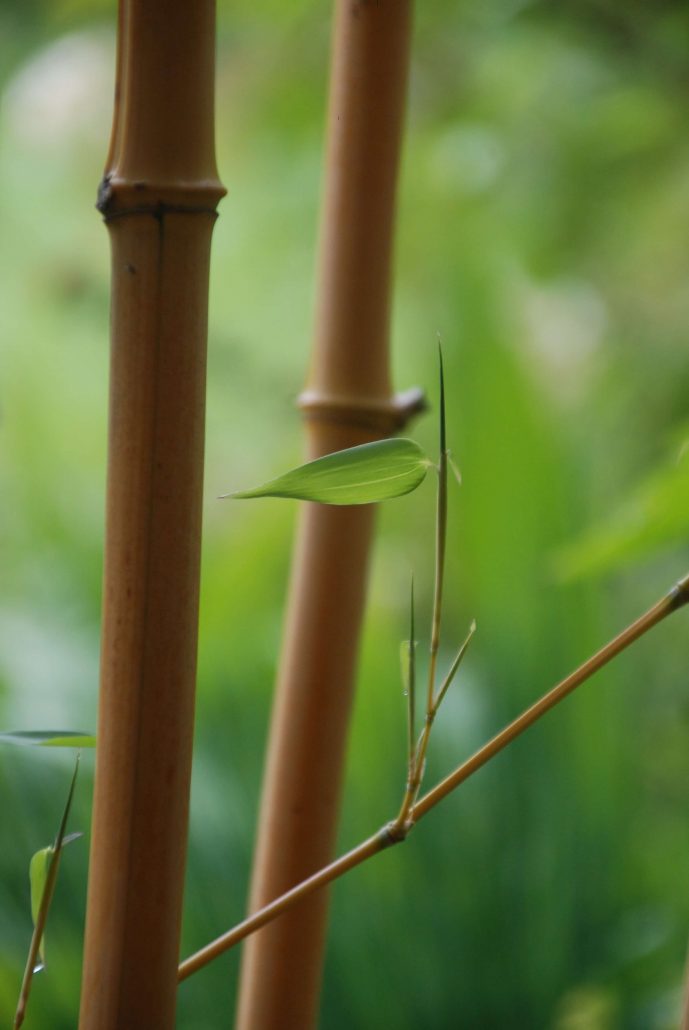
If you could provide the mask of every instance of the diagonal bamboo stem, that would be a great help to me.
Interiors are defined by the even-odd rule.
[[[689,575],[687,575],[643,615],[529,708],[416,803],[407,822],[401,826],[399,818],[383,827],[379,832],[248,917],[242,922],[181,963],[178,972],[179,981],[183,980],[283,913],[381,851],[404,840],[415,823],[552,708],[634,642],[675,611],[689,603]],[[686,1013],[681,1030],[689,1030]]]
[[[414,808],[413,817],[415,822],[421,818],[445,797],[574,690],[639,638],[680,607],[689,602],[689,576],[683,579],[643,615],[529,708],[441,782],[418,801]]]
[[[390,396],[387,348],[395,188],[401,140],[409,46],[410,0],[378,0],[374,3],[337,0],[330,93],[324,206],[322,214],[314,354],[307,388],[299,401],[306,417],[308,458],[387,435],[405,421],[405,407],[419,403],[413,396],[396,403]],[[285,635],[272,720],[249,908],[258,909],[326,864],[332,856],[339,813],[339,798],[374,514],[372,506],[337,509],[306,504],[300,516]],[[315,1021],[321,979],[327,898],[324,892],[277,921],[249,942],[242,961],[238,1018],[239,1030],[293,1026],[305,1030]]]
[[[213,142],[214,10],[213,0],[120,0],[116,103],[110,151],[98,203],[109,230],[112,254],[112,300],[109,456],[98,743],[80,1022],[80,1030],[166,1030],[173,1027],[186,842],[196,659],[209,249],[216,204],[224,192],[216,173]]]

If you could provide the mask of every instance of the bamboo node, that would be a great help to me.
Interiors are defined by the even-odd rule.
[[[217,202],[225,195],[225,189],[219,181],[211,179],[192,182],[177,182],[173,184],[126,180],[107,172],[98,186],[96,206],[107,222],[119,217],[131,215],[148,215],[160,219],[170,213],[202,214],[216,217]]]
[[[412,821],[405,821],[393,820],[385,825],[379,832],[379,836],[383,843],[384,847],[393,846],[404,841],[413,825]]]
[[[308,389],[299,394],[297,404],[305,418],[367,428],[383,436],[390,435],[403,429],[414,416],[427,410],[428,405],[423,390],[417,386],[398,393],[392,397],[380,400],[369,398],[359,399]]]
[[[675,585],[670,592],[672,610],[676,610],[689,602],[689,573],[681,579]]]

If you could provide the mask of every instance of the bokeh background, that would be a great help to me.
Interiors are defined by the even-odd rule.
[[[438,0],[418,6],[400,198],[393,328],[395,384],[423,384],[435,398],[437,332],[445,342],[450,436],[464,485],[451,491],[446,658],[475,616],[480,630],[436,730],[428,781],[443,774],[650,603],[687,569],[689,517],[685,439],[689,436],[689,135],[689,8],[682,2]],[[589,683],[427,818],[407,843],[350,875],[334,888],[322,1016],[323,1028],[519,1028],[525,1030],[667,1030],[677,1026],[689,923],[689,656],[686,615],[680,613]],[[293,402],[304,379],[309,355],[330,20],[329,5],[306,0],[223,0],[219,12],[217,128],[220,171],[228,189],[214,237],[211,295],[207,474],[197,730],[183,952],[191,952],[243,915],[295,507],[280,500],[234,506],[215,498],[226,489],[259,482],[300,460],[300,426]],[[108,142],[113,80],[114,4],[93,0],[3,0],[0,4],[0,479],[3,499],[0,592],[0,729],[95,726],[105,453],[108,326],[108,242],[93,204]],[[348,769],[340,845],[350,847],[396,812],[404,776],[404,712],[398,666],[410,569],[415,573],[420,611],[429,611],[434,493],[430,484],[381,511]],[[0,1022],[11,1023],[30,933],[27,861],[54,836],[72,768],[70,754],[7,748],[0,752]],[[36,979],[27,1028],[65,1030],[76,1025],[88,841],[66,851],[47,937],[47,969]],[[181,986],[178,1024],[184,1030],[230,1026],[239,958],[231,954]],[[85,755],[71,825],[88,833],[93,755]],[[432,449],[436,428],[432,415],[415,425],[413,435]]]

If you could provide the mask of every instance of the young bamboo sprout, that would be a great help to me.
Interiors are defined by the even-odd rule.
[[[474,622],[465,641],[460,648],[450,669],[436,693],[437,660],[439,648],[442,617],[443,587],[447,526],[447,500],[448,454],[446,436],[445,394],[442,349],[439,344],[439,461],[437,469],[438,481],[436,500],[435,573],[429,662],[424,726],[416,745],[409,743],[409,773],[400,811],[396,819],[389,827],[389,833],[403,838],[411,827],[410,816],[421,787],[432,726],[439,707],[463,659],[476,627]],[[411,681],[413,672],[413,643],[409,646],[411,658],[409,676]],[[413,591],[412,590],[411,638],[413,642]]]

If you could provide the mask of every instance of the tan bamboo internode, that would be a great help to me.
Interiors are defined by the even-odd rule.
[[[216,205],[224,190],[217,177],[214,153],[214,4],[209,0],[120,0],[116,100],[111,146],[98,203],[110,232],[112,260],[110,422],[101,669],[96,776],[80,1023],[81,1030],[163,1030],[173,1027],[187,825],[196,655],[203,448],[209,247]]]
[[[329,104],[324,204],[322,213],[313,363],[303,400],[309,459],[391,433],[419,403],[416,394],[392,398],[388,364],[389,306],[395,194],[404,113],[410,32],[409,0],[378,0],[374,3],[337,0]],[[339,812],[339,796],[374,514],[371,506],[338,509],[306,504],[300,517],[261,809],[250,908],[258,908],[331,861]],[[321,977],[327,898],[322,891],[248,941],[242,963],[238,1025],[243,1030],[285,1026],[307,1028],[315,1022]]]

